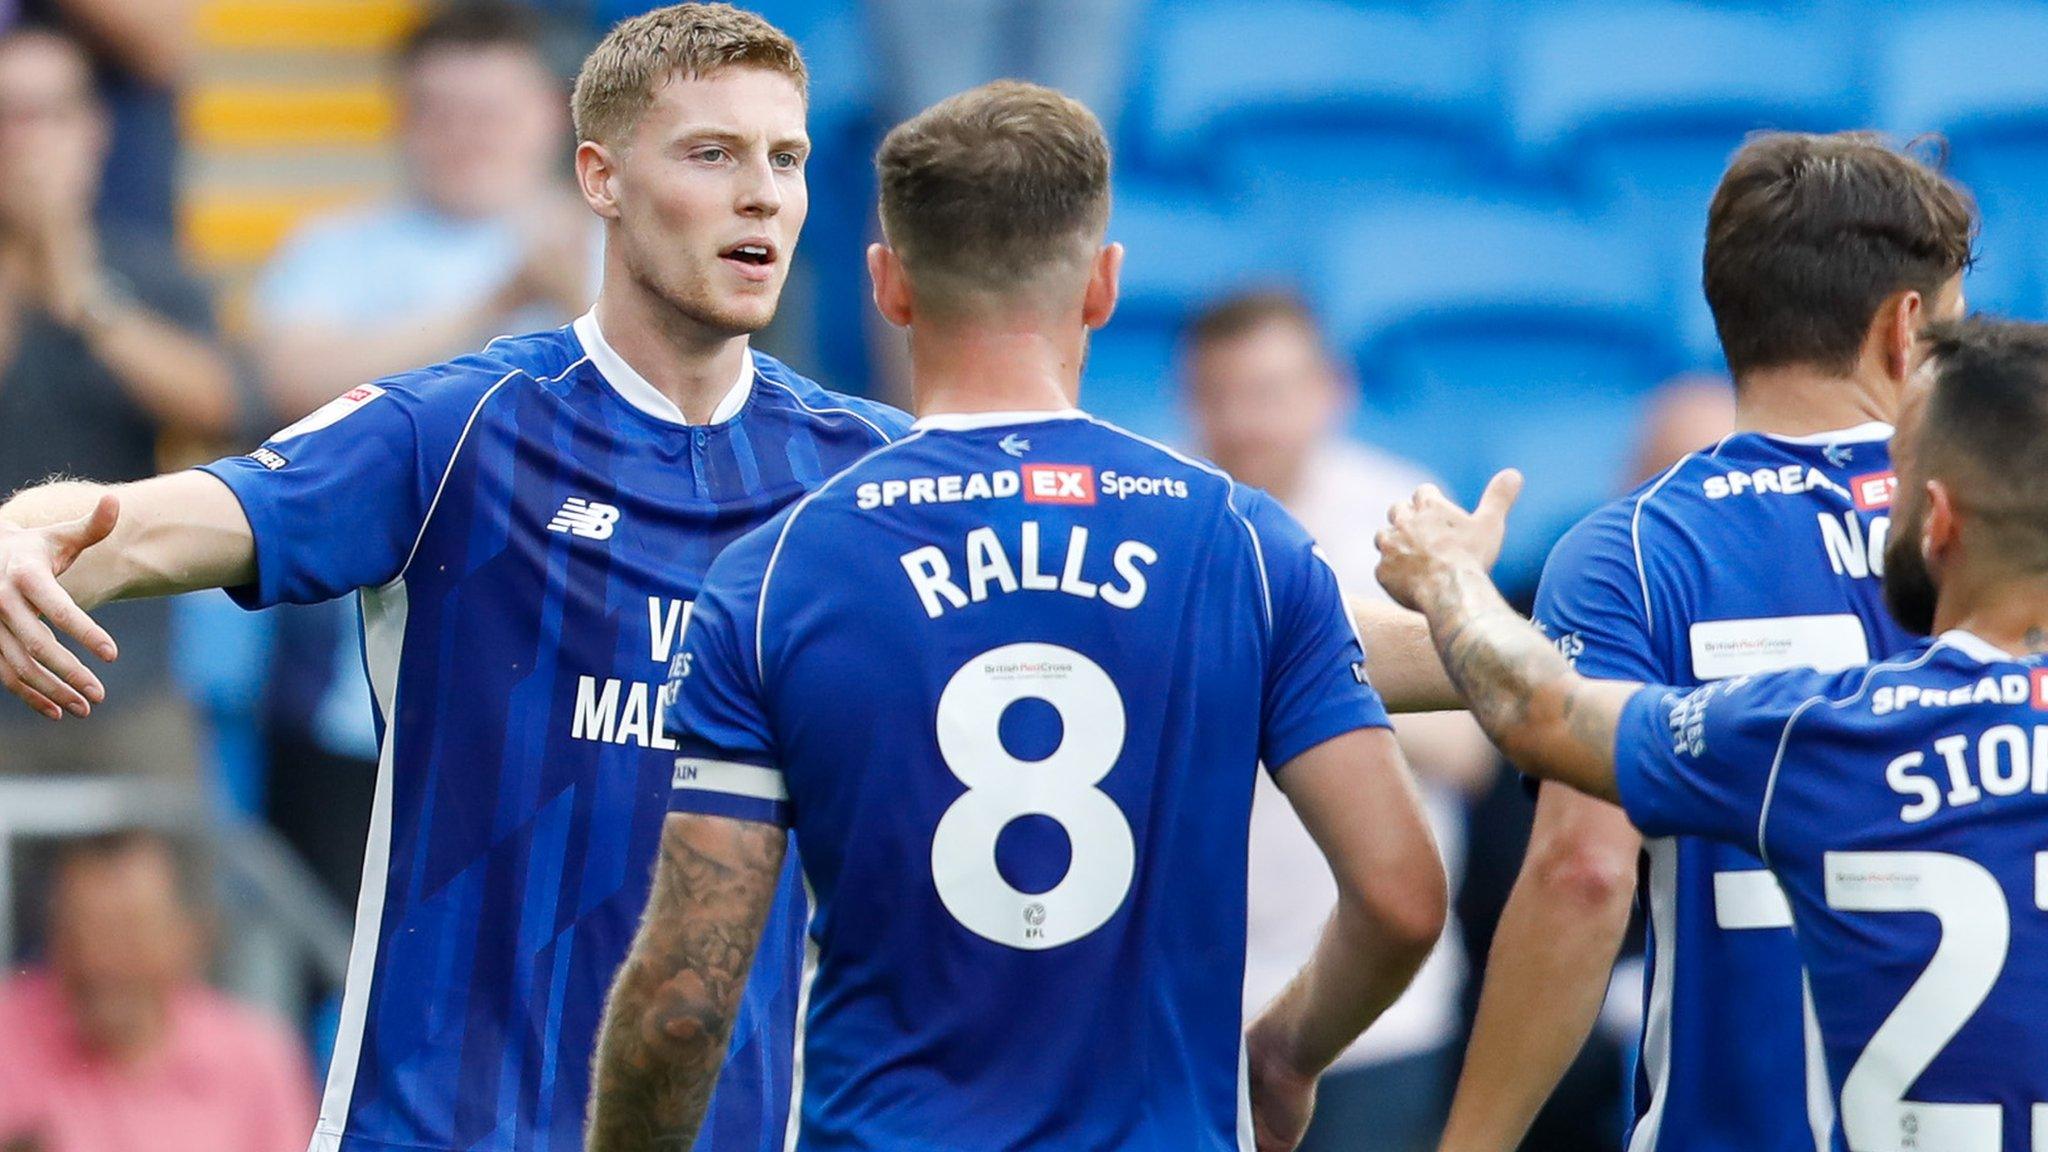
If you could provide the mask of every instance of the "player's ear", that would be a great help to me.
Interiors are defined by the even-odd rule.
[[[1928,564],[1930,571],[1939,572],[1944,561],[1952,555],[1959,541],[1961,529],[1954,497],[1945,483],[1938,479],[1929,479],[1926,484],[1927,513],[1923,521],[1921,546],[1923,558]]]
[[[873,286],[873,297],[879,312],[886,321],[895,327],[906,327],[912,322],[913,308],[909,282],[900,257],[885,243],[873,243],[867,249],[867,266]]]
[[[1099,329],[1106,325],[1114,313],[1120,290],[1120,277],[1125,251],[1121,243],[1110,243],[1099,250],[1094,257],[1083,305],[1083,321],[1090,329]]]
[[[578,145],[574,158],[575,173],[579,190],[591,209],[604,219],[617,219],[620,215],[616,182],[617,170],[610,152],[604,145],[586,140]]]
[[[1918,337],[1928,318],[1924,298],[1918,291],[1908,290],[1888,301],[1882,314],[1885,365],[1888,375],[1901,383],[1909,379],[1916,365],[1914,354]]]

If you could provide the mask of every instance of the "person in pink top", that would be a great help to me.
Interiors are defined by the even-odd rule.
[[[297,1152],[307,1141],[315,1120],[313,1081],[302,1046],[280,1024],[208,988],[199,978],[205,950],[202,921],[169,842],[151,833],[129,831],[90,838],[65,846],[52,877],[47,969],[25,973],[0,986],[0,1152]]]

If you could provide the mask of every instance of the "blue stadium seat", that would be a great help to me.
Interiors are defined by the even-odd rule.
[[[1532,8],[1520,30],[1505,83],[1516,140],[1567,184],[1627,219],[1636,235],[1655,250],[1672,277],[1673,323],[1695,366],[1717,365],[1720,356],[1710,316],[1698,287],[1707,207],[1729,157],[1748,134],[1759,129],[1834,130],[1855,124],[1865,103],[1857,88],[1856,54],[1843,5],[1759,6],[1664,3],[1587,3]]]
[[[1667,327],[1664,274],[1653,254],[1610,223],[1578,219],[1541,207],[1422,199],[1381,207],[1346,221],[1331,238],[1334,257],[1321,295],[1336,341],[1356,352],[1363,389],[1358,428],[1362,435],[1427,464],[1469,500],[1495,469],[1512,464],[1523,469],[1530,482],[1500,569],[1509,584],[1532,584],[1550,544],[1578,515],[1619,488],[1641,395],[1686,363]]]
[[[1978,261],[1964,279],[1967,308],[2012,318],[2041,319],[2048,313],[2048,255],[2037,226],[2013,213],[1991,215],[1980,237]]]
[[[1275,0],[1257,5],[1200,0],[1160,6],[1143,48],[1129,134],[1138,160],[1159,170],[1207,174],[1231,195],[1286,202],[1398,184],[1414,187],[1442,180],[1497,180],[1498,106],[1487,25],[1472,2],[1378,5],[1330,0]]]
[[[2031,230],[2048,190],[2048,6],[2004,3],[1930,7],[1903,12],[1884,22],[1878,69],[1880,90],[1884,93],[1883,124],[1903,136],[1938,130],[1950,140],[1950,170],[1975,192],[1985,212],[1987,241],[2000,234]],[[2001,253],[1987,246],[1986,274],[1991,274]]]

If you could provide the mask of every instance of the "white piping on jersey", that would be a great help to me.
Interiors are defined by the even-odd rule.
[[[368,1018],[389,877],[396,731],[398,724],[396,688],[408,613],[408,592],[402,579],[362,594],[363,638],[367,676],[384,718],[384,738],[380,749],[372,812],[338,1027],[319,1118],[309,1152],[337,1152],[346,1135]]]
[[[1799,436],[1788,436],[1769,433],[1758,433],[1768,439],[1781,444],[1812,446],[1853,443],[1865,443],[1892,439],[1895,434],[1894,425],[1881,421],[1870,421],[1854,427]]]
[[[947,431],[965,431],[1019,424],[1087,418],[1087,413],[1077,408],[1022,411],[1009,411],[941,413],[922,416],[914,422],[913,429],[929,428]]]
[[[1958,651],[1982,663],[2017,662],[2023,658],[2004,651],[1974,634],[1959,628],[1945,631],[1938,639]]]
[[[1770,768],[1758,821],[1757,838],[1758,858],[1768,867],[1772,864],[1765,840],[1768,817],[1774,798],[1775,788],[1794,727],[1803,714],[1814,705],[1824,703],[1838,709],[1854,704],[1866,694],[1878,673],[1886,671],[1912,671],[1924,664],[1943,648],[1954,647],[1945,634],[1912,660],[1894,659],[1872,665],[1866,668],[1855,692],[1838,700],[1829,700],[1825,694],[1810,697],[1797,706],[1787,718]]]
[[[760,378],[766,383],[780,388],[791,396],[802,409],[815,415],[822,415],[835,413],[850,416],[869,428],[886,444],[893,442],[892,437],[884,430],[867,417],[848,407],[815,407],[803,398],[794,388],[763,373]]]
[[[1630,527],[1633,557],[1643,598],[1643,612],[1647,636],[1655,636],[1655,621],[1650,602],[1650,592],[1643,557],[1640,528],[1643,510],[1648,501],[1682,469],[1700,454],[1695,452],[1684,456],[1660,477],[1658,481],[1638,498],[1632,513]],[[1719,451],[1720,444],[1716,444],[1714,451]]]
[[[836,474],[801,499],[794,507],[785,521],[765,566],[756,603],[756,664],[757,680],[762,690],[766,690],[764,650],[764,625],[766,617],[766,601],[769,583],[790,530],[809,504],[829,490],[853,469],[849,467]],[[899,440],[887,442],[870,452],[865,461],[921,438],[924,430],[916,430]]]
[[[1676,897],[1677,841],[1666,838],[1644,841],[1644,850],[1650,859],[1649,884],[1650,930],[1656,959],[1650,976],[1649,1003],[1645,1016],[1642,1043],[1642,1061],[1650,1081],[1650,1105],[1636,1124],[1626,1152],[1657,1152],[1664,1111],[1669,1099],[1671,1029],[1676,946]]]
[[[404,563],[391,583],[402,581],[422,544],[429,526],[471,430],[484,407],[501,387],[514,377],[522,374],[522,370],[515,369],[499,379],[480,397],[469,416],[450,456],[427,509],[421,520],[418,531]],[[579,361],[564,370],[565,374],[583,361]]]
[[[805,919],[803,934],[804,952],[792,1037],[792,1065],[789,1109],[785,1125],[784,1152],[796,1152],[802,1129],[802,1107],[805,1073],[808,1012],[819,961],[819,948],[810,930],[810,922],[816,908],[816,897],[811,881],[799,855],[798,868],[803,890]]]
[[[1273,628],[1273,612],[1270,585],[1261,542],[1256,529],[1235,503],[1235,495],[1239,486],[1233,477],[1219,468],[1184,454],[1166,445],[1085,413],[1084,418],[1095,425],[1146,445],[1183,463],[1226,481],[1226,507],[1247,532],[1253,551],[1260,582],[1265,621],[1269,630]]]
[[[1825,1050],[1812,997],[1810,978],[1801,964],[1803,1047],[1804,1055],[1808,1124],[1816,1152],[1827,1148],[1838,1117],[1823,1054]]]
[[[658,420],[681,426],[692,426],[676,403],[658,390],[611,346],[601,331],[594,307],[572,323],[571,327],[590,360],[613,390],[632,407]],[[738,415],[750,393],[755,375],[752,348],[744,348],[738,378],[719,402],[705,426],[726,423]]]

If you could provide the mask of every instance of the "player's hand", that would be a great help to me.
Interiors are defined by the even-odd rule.
[[[1275,1055],[1265,1052],[1255,1029],[1248,1037],[1247,1068],[1255,1140],[1257,1152],[1293,1152],[1305,1134],[1314,1110],[1317,1081],[1315,1076],[1301,1074]]]
[[[34,709],[55,721],[68,712],[82,717],[106,697],[102,682],[52,633],[51,623],[109,662],[119,655],[113,639],[81,608],[57,580],[85,552],[112,533],[119,516],[118,499],[110,493],[102,496],[93,511],[78,519],[38,528],[17,528],[0,523],[0,684]]]
[[[1449,573],[1466,570],[1488,573],[1500,553],[1508,514],[1523,484],[1521,473],[1509,468],[1493,476],[1474,511],[1467,513],[1432,485],[1423,485],[1409,501],[1397,504],[1389,511],[1389,525],[1375,536],[1380,558],[1377,575],[1384,588],[1401,606],[1425,612],[1429,591]]]

